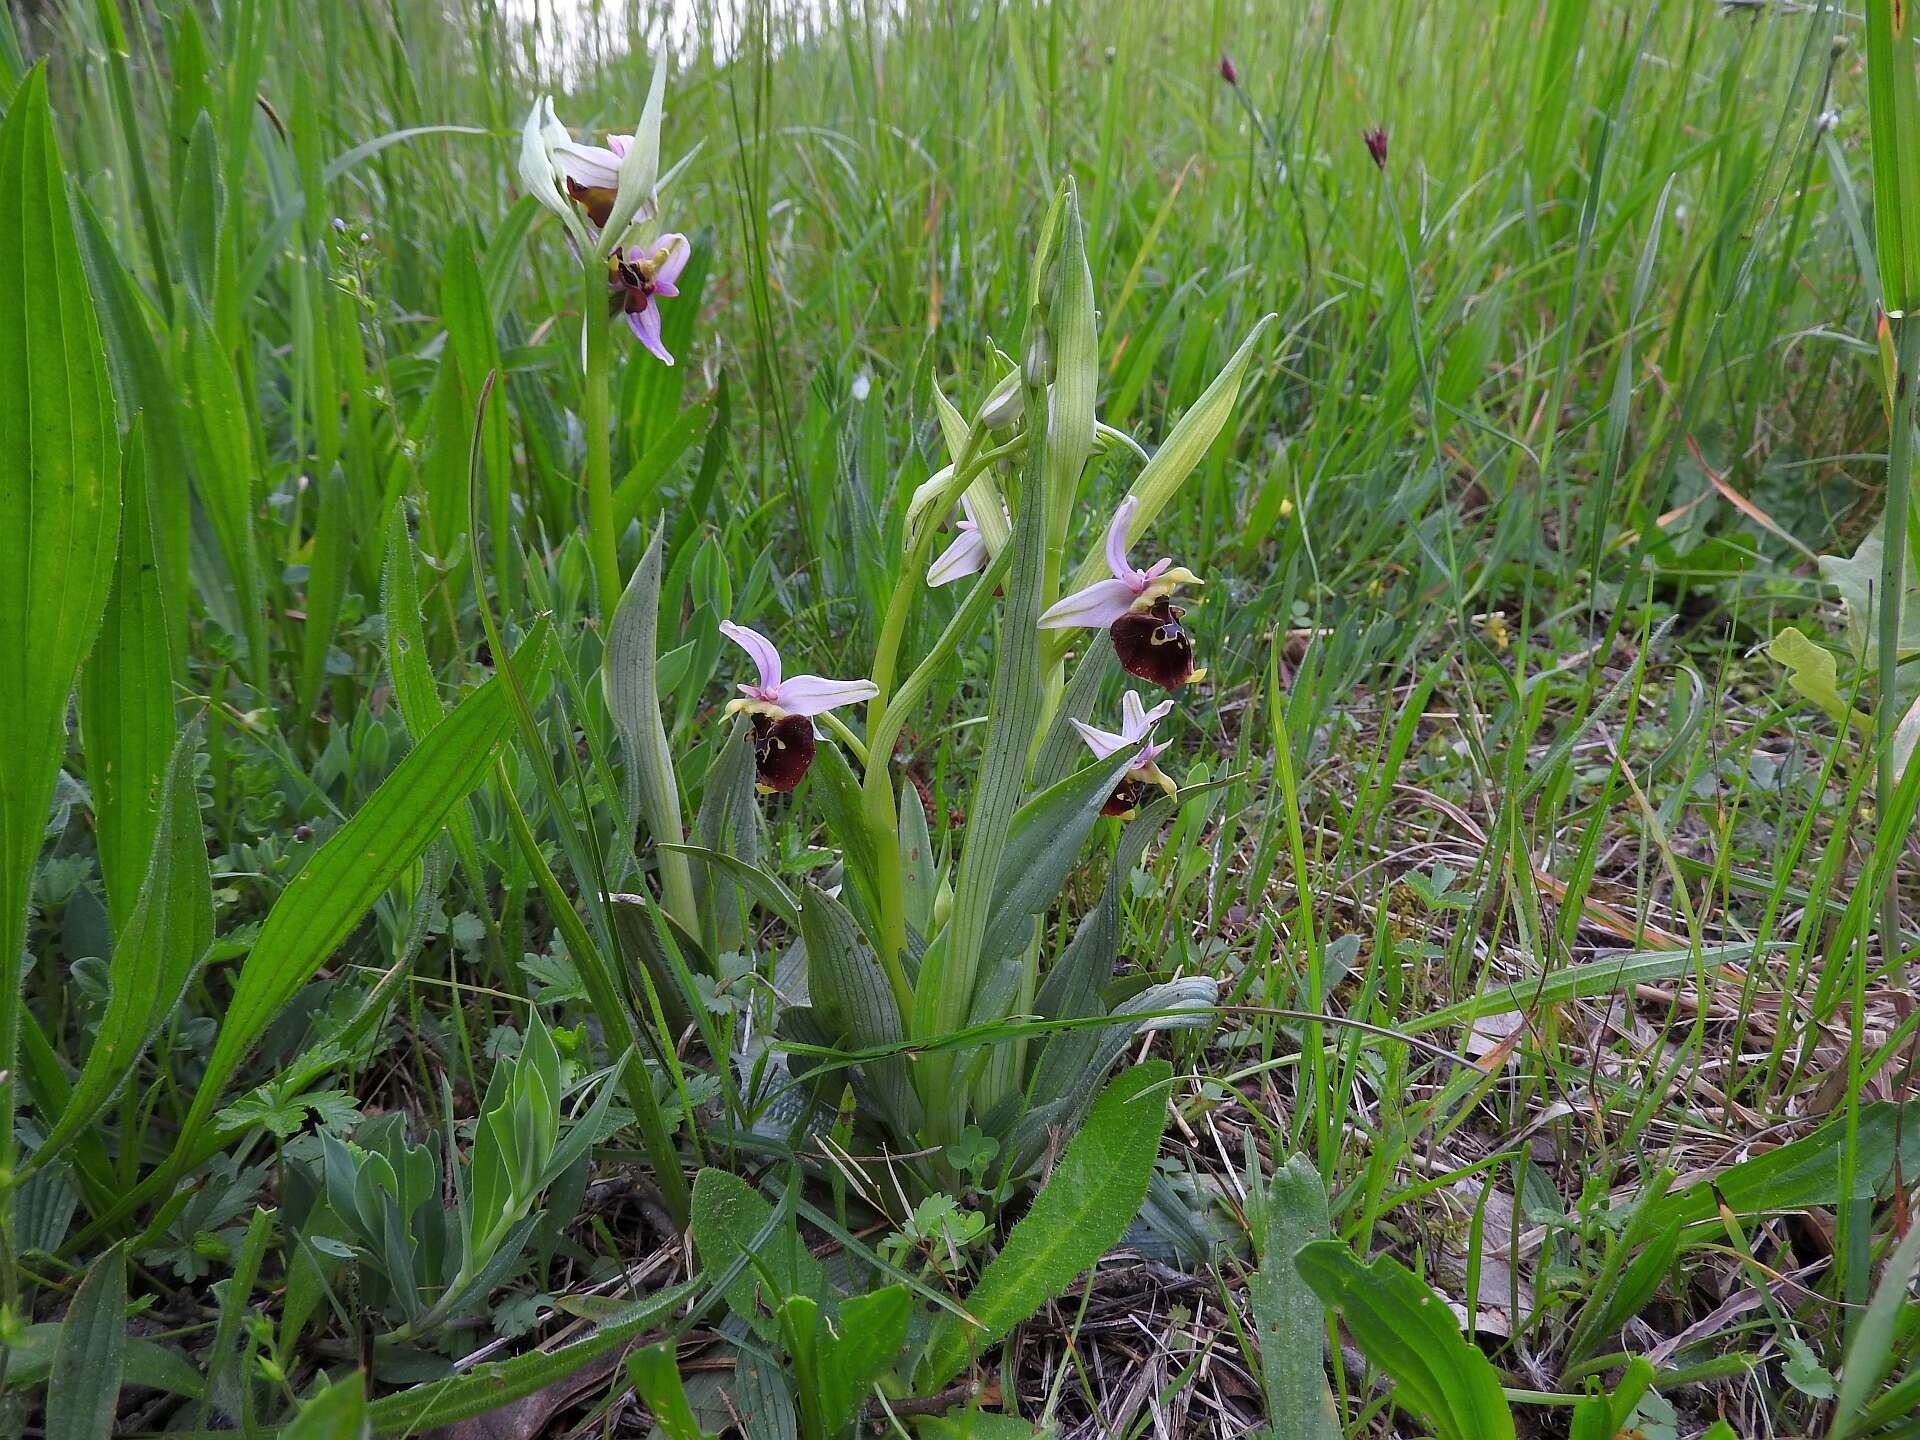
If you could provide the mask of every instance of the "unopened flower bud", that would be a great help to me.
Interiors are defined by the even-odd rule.
[[[1009,372],[991,391],[980,412],[980,422],[991,431],[1003,431],[1018,425],[1024,413],[1024,401],[1021,391],[1019,372]]]
[[[1237,70],[1229,54],[1223,50],[1220,56],[1219,65],[1219,72],[1221,79],[1231,86],[1237,86],[1238,82]]]
[[[1044,327],[1035,326],[1029,337],[1023,364],[1023,380],[1028,387],[1039,388],[1047,384],[1051,378],[1052,360],[1050,340]]]
[[[1388,135],[1384,127],[1375,127],[1363,132],[1363,140],[1370,155],[1377,168],[1384,171],[1388,156]]]

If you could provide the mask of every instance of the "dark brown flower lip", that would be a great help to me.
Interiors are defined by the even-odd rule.
[[[758,786],[765,793],[791,793],[804,777],[814,758],[815,742],[811,719],[798,715],[784,715],[777,718],[756,711],[751,717]]]
[[[613,188],[583,186],[568,176],[566,183],[568,194],[575,202],[583,207],[596,228],[604,228],[610,216],[617,194]]]
[[[1170,691],[1178,689],[1195,676],[1193,639],[1180,620],[1185,612],[1162,595],[1149,609],[1124,614],[1109,627],[1109,634],[1124,671]]]

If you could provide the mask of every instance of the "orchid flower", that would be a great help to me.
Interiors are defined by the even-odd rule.
[[[578,238],[585,238],[572,205],[581,207],[597,229],[606,226],[618,199],[620,165],[634,136],[608,134],[606,147],[577,143],[557,117],[551,96],[538,100],[523,125],[518,167],[522,184],[546,207],[567,222]]]
[[[583,252],[594,247],[578,216],[583,211],[595,230],[603,232],[600,249],[612,247],[635,219],[651,218],[656,200],[657,146],[637,146],[635,134],[606,134],[606,146],[578,142],[557,118],[551,97],[541,97],[523,124],[518,169],[522,183],[543,205],[564,219]],[[647,107],[656,125],[659,78]]]
[[[1136,692],[1129,690],[1122,698],[1122,728],[1118,734],[1096,728],[1075,719],[1071,722],[1097,758],[1104,759],[1133,747],[1138,747],[1124,774],[1100,812],[1104,815],[1127,817],[1134,812],[1145,786],[1157,786],[1171,795],[1177,793],[1177,785],[1154,763],[1170,746],[1170,742],[1153,742],[1152,727],[1171,710],[1174,701],[1169,698],[1147,710]]]
[[[727,621],[720,624],[719,631],[746,651],[758,670],[758,684],[739,684],[740,697],[729,702],[725,713],[750,715],[759,787],[762,793],[790,793],[804,776],[814,757],[815,741],[810,717],[835,708],[868,700],[879,694],[871,680],[840,681],[811,675],[784,677],[780,655],[770,640],[753,629]]]
[[[609,256],[609,285],[636,338],[648,351],[670,367],[676,362],[663,344],[660,311],[654,300],[677,297],[676,282],[690,258],[691,248],[686,235],[670,231],[650,250],[637,245]]]
[[[1040,616],[1039,626],[1046,629],[1107,628],[1124,671],[1172,690],[1205,674],[1194,669],[1192,637],[1181,623],[1184,610],[1171,604],[1170,597],[1181,584],[1203,584],[1196,574],[1164,557],[1145,570],[1131,566],[1127,551],[1128,531],[1139,504],[1131,495],[1117,509],[1106,535],[1106,557],[1111,575],[1061,599]]]
[[[959,502],[965,517],[957,523],[958,538],[937,558],[929,569],[927,582],[930,587],[939,587],[984,570],[990,558],[987,543],[981,535],[969,499],[963,494]],[[1003,514],[1007,513],[1003,504]]]

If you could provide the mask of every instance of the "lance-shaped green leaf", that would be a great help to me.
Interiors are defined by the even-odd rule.
[[[1512,1440],[1516,1429],[1496,1371],[1481,1351],[1465,1338],[1450,1308],[1425,1282],[1390,1256],[1381,1255],[1364,1265],[1342,1241],[1322,1240],[1306,1244],[1296,1255],[1297,1270],[1327,1307],[1337,1309],[1362,1351],[1394,1381],[1396,1400],[1431,1424],[1441,1440]]]
[[[809,997],[816,1017],[828,1033],[858,1051],[892,1044],[903,1038],[902,1022],[888,981],[846,909],[817,885],[805,885],[800,920],[806,951]],[[890,1120],[897,1133],[911,1133],[919,1118],[903,1058],[894,1056],[862,1068],[874,1079],[880,1103],[891,1112]]]
[[[1139,501],[1128,530],[1128,544],[1137,543],[1202,459],[1234,411],[1255,346],[1276,316],[1269,314],[1258,321],[1208,388],[1182,417],[1133,482],[1128,494]],[[1097,548],[1087,556],[1066,591],[1078,591],[1100,577],[1105,563],[1103,553]]]
[[[1065,185],[1059,241],[1053,263],[1053,296],[1048,330],[1054,359],[1054,381],[1048,409],[1047,490],[1050,520],[1050,547],[1063,546],[1077,497],[1082,472],[1093,445],[1096,391],[1099,373],[1098,340],[1092,283],[1085,250],[1084,230],[1075,187],[1070,180]]]
[[[161,815],[161,788],[179,732],[174,716],[172,649],[166,603],[154,542],[146,448],[137,421],[123,453],[121,538],[100,634],[81,673],[80,719],[95,818],[97,844],[113,933],[121,935],[138,898]]]
[[[375,902],[440,832],[449,814],[483,778],[510,732],[512,719],[504,674],[495,676],[467,697],[405,757],[356,814],[317,851],[283,891],[268,914],[242,969],[174,1154],[186,1154],[197,1131],[211,1116],[224,1088],[264,1029],[343,941]],[[545,666],[549,631],[543,619],[510,660],[524,687],[531,689]]]
[[[116,1244],[98,1259],[82,1281],[61,1325],[48,1387],[44,1433],[48,1440],[93,1440],[110,1433],[122,1382],[126,1343],[126,1277],[124,1248]]]
[[[656,62],[639,124],[629,142],[619,168],[616,195],[603,234],[602,246],[607,252],[622,241],[630,225],[646,225],[658,212],[657,189],[666,64],[664,56]]]
[[[657,846],[684,844],[680,794],[659,704],[657,631],[662,559],[662,532],[657,528],[620,601],[610,627],[602,678],[607,704],[625,745],[628,791]],[[657,850],[666,911],[685,929],[697,935],[700,928],[690,870],[684,854]]]
[[[969,1356],[996,1342],[1066,1288],[1117,1242],[1140,1208],[1164,1127],[1170,1064],[1156,1059],[1122,1073],[1104,1090],[1025,1217],[1012,1230],[1003,1249],[988,1265],[962,1306],[977,1324],[944,1315],[936,1324],[916,1380],[919,1388],[928,1392],[943,1386],[966,1365]]]
[[[68,196],[71,185],[55,146],[43,68],[31,71],[0,127],[0,672],[7,680],[0,688],[0,1164],[11,1163],[14,1072],[20,1001],[19,972],[31,887],[66,735],[66,709],[78,670],[99,625],[112,570],[120,510],[118,437],[102,342],[76,242]]]
[[[1329,1236],[1328,1198],[1318,1173],[1304,1156],[1294,1155],[1265,1182],[1259,1265],[1248,1286],[1260,1347],[1262,1379],[1267,1398],[1270,1440],[1337,1440],[1340,1435],[1325,1373],[1326,1335],[1322,1312],[1293,1262],[1303,1245]]]
[[[158,819],[137,904],[118,934],[108,968],[109,999],[80,1074],[32,1163],[36,1168],[56,1156],[81,1133],[126,1081],[169,1018],[213,940],[211,883],[194,778],[200,728],[197,723],[180,734],[161,784]]]
[[[360,1440],[369,1433],[364,1381],[362,1373],[357,1371],[342,1380],[329,1384],[301,1405],[298,1415],[281,1433],[281,1440]]]

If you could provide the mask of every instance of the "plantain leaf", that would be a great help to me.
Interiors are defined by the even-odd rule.
[[[100,634],[82,670],[80,690],[81,730],[94,809],[96,838],[113,934],[121,936],[139,895],[160,821],[163,783],[179,732],[174,716],[171,630],[155,548],[148,477],[150,471],[140,423],[128,435],[122,470],[122,533]]]
[[[828,1434],[838,1434],[855,1420],[869,1386],[890,1368],[905,1344],[913,1307],[906,1287],[895,1284],[842,1302],[839,1312],[839,1336],[823,1339],[820,1348],[821,1407]]]
[[[689,1401],[676,1361],[676,1349],[671,1341],[663,1341],[637,1350],[628,1356],[627,1366],[630,1379],[651,1413],[658,1431],[670,1440],[709,1440],[708,1434],[700,1424]]]
[[[124,1247],[116,1243],[96,1261],[82,1281],[60,1326],[47,1393],[45,1440],[96,1440],[111,1433],[125,1366],[127,1285]]]
[[[112,572],[120,503],[118,437],[102,341],[77,247],[65,174],[54,141],[43,66],[29,72],[0,129],[0,676],[0,938],[0,1165],[12,1164],[15,1064],[21,1000],[20,969],[33,875],[66,742],[66,709],[81,664],[100,622]]]
[[[297,1416],[280,1434],[280,1440],[361,1440],[370,1433],[363,1374],[356,1371],[346,1379],[329,1384],[302,1404]]]
[[[158,820],[137,905],[117,937],[108,968],[108,1002],[80,1074],[32,1161],[37,1169],[80,1136],[131,1075],[146,1050],[172,1014],[213,940],[212,889],[195,783],[200,728],[197,722],[179,736],[161,783]]]
[[[478,1365],[458,1375],[427,1382],[372,1402],[367,1411],[374,1435],[415,1435],[491,1412],[566,1378],[602,1355],[620,1349],[637,1336],[658,1325],[696,1292],[697,1282],[685,1282],[648,1295],[605,1321],[589,1336],[549,1351],[533,1351],[506,1361]]]
[[[1293,1262],[1304,1244],[1327,1238],[1330,1224],[1327,1194],[1318,1172],[1304,1156],[1294,1155],[1267,1180],[1258,1270],[1248,1284],[1258,1337],[1271,1440],[1338,1440],[1340,1433],[1325,1372],[1326,1334],[1320,1309]]]
[[[806,1248],[790,1218],[775,1224],[775,1209],[760,1193],[732,1173],[710,1168],[701,1170],[694,1183],[691,1216],[692,1239],[703,1271],[711,1276],[725,1273],[744,1255],[751,1257],[726,1290],[727,1305],[768,1341],[778,1333],[773,1314],[788,1297],[798,1295],[823,1302],[828,1294],[824,1269]]]
[[[1154,1060],[1121,1073],[1102,1093],[1025,1217],[1017,1224],[962,1305],[976,1325],[947,1314],[938,1320],[919,1368],[916,1385],[923,1391],[937,1390],[962,1370],[971,1354],[994,1343],[1066,1288],[1117,1242],[1142,1205],[1167,1113],[1165,1087],[1173,1072],[1165,1060]]]
[[[497,675],[467,697],[404,758],[359,811],[314,854],[277,899],[264,922],[241,972],[174,1153],[183,1157],[218,1104],[223,1089],[268,1024],[344,940],[365,913],[443,828],[448,815],[483,778],[509,733],[512,723],[505,675]],[[546,665],[549,629],[543,618],[510,661],[524,688],[531,689]]]
[[[1306,1244],[1295,1257],[1299,1273],[1327,1307],[1337,1309],[1358,1346],[1394,1381],[1396,1400],[1431,1424],[1441,1440],[1512,1440],[1516,1428],[1493,1365],[1461,1332],[1450,1308],[1425,1282],[1390,1256],[1381,1255],[1364,1265],[1342,1241],[1322,1240]]]

